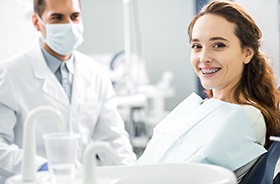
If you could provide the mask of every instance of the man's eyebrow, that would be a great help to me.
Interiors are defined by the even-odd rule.
[[[59,13],[53,13],[49,16],[53,17],[58,16],[63,16],[63,14]]]
[[[78,15],[82,13],[80,12],[74,12],[71,14],[78,14]]]

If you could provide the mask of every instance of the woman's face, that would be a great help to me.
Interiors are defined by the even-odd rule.
[[[242,49],[238,37],[234,34],[235,24],[227,21],[226,19],[220,16],[211,14],[206,14],[197,19],[197,20],[193,27],[191,45],[191,60],[193,67],[201,82],[202,86],[206,89],[213,89],[213,97],[219,99],[225,99],[235,86],[240,81],[244,65],[251,61],[252,49]]]

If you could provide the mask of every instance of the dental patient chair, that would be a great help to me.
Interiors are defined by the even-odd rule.
[[[276,177],[274,177],[275,175],[275,168],[280,156],[280,142],[276,141],[272,143],[267,152],[260,157],[255,164],[244,177],[240,183],[241,184],[280,184],[280,173],[276,173]],[[280,137],[280,135],[277,136]]]

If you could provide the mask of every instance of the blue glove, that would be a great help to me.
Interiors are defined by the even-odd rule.
[[[47,162],[43,164],[38,170],[39,172],[42,171],[48,171],[48,163]]]

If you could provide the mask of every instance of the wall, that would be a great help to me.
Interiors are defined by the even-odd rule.
[[[167,108],[171,109],[192,92],[196,90],[196,84],[195,77],[189,59],[189,47],[186,29],[190,20],[194,13],[194,1],[184,0],[132,0],[133,5],[132,10],[134,15],[137,14],[134,18],[132,33],[132,45],[136,51],[142,55],[146,61],[148,74],[153,84],[160,80],[161,75],[164,71],[169,70],[173,72],[175,81],[176,95],[171,99],[167,99]],[[123,40],[123,8],[121,0],[94,0],[90,1],[83,1],[82,7],[86,24],[87,22],[86,34],[86,41],[80,49],[88,53],[115,53],[124,49]]]
[[[0,60],[5,58],[11,56],[16,53],[27,47],[34,42],[34,40],[38,35],[35,29],[32,24],[30,16],[32,14],[27,13],[27,9],[24,4],[20,3],[15,0],[0,0],[0,22],[1,26],[0,33]],[[28,5],[28,3],[25,4]]]
[[[261,0],[234,0],[246,9],[254,19],[262,31],[263,35],[262,42],[262,50],[266,53],[269,58],[271,58],[271,63],[270,63],[273,68],[279,84],[280,84],[280,28],[280,13],[279,9],[280,5],[280,1],[278,0],[271,0],[267,1]]]

